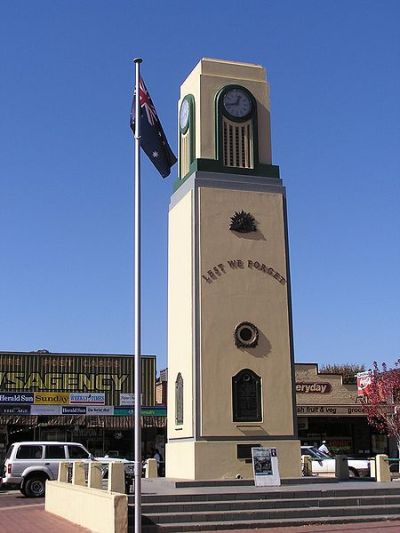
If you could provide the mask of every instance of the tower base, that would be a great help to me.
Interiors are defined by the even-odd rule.
[[[238,477],[248,479],[253,477],[252,463],[249,458],[239,458],[246,454],[245,447],[257,446],[272,447],[277,449],[280,478],[301,478],[301,463],[300,442],[296,440],[258,441],[212,441],[178,441],[166,443],[166,477],[180,479],[195,480],[232,479]]]

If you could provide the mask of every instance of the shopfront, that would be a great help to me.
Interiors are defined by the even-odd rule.
[[[78,354],[57,354],[41,351],[37,352],[0,352],[0,456],[3,456],[8,445],[13,442],[25,440],[44,440],[77,441],[83,443],[96,455],[108,454],[132,459],[134,444],[133,417],[133,388],[134,358],[130,355]],[[155,356],[142,356],[142,395],[141,418],[144,456],[155,446],[163,449],[166,421],[166,407],[155,406]]]
[[[334,374],[322,373],[318,371],[318,365],[313,363],[307,364],[295,364],[296,380],[296,393],[299,437],[302,445],[314,445],[319,446],[323,440],[327,440],[328,448],[334,453],[342,453],[368,456],[392,451],[392,445],[385,435],[378,434],[368,424],[357,394],[357,386],[353,384],[343,384],[342,374]]]

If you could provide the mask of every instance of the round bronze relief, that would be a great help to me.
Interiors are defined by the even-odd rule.
[[[236,326],[234,334],[235,343],[237,347],[243,347],[250,348],[257,346],[258,342],[259,333],[257,327],[253,324],[249,322],[242,322]]]

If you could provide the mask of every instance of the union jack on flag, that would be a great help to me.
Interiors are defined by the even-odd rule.
[[[144,79],[140,79],[139,88],[140,116],[140,144],[146,154],[163,177],[167,177],[171,171],[171,167],[175,164],[177,160],[169,145],[157,114],[156,110],[143,80]],[[130,126],[133,132],[135,132],[135,93],[134,95],[131,109],[130,122]]]

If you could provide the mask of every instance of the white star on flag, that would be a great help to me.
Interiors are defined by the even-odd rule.
[[[157,151],[153,151],[152,156],[155,158],[159,157],[159,152]]]

